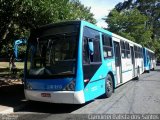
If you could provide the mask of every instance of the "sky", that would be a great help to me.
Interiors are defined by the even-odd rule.
[[[94,17],[97,21],[97,26],[102,27],[107,27],[107,23],[105,23],[105,21],[101,19],[104,18],[108,15],[108,14],[110,11],[111,10],[115,7],[114,6],[120,2],[124,2],[126,0],[80,0],[82,4],[83,4],[88,7],[91,7],[91,11],[94,15]]]

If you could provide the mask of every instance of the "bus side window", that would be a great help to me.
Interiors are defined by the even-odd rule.
[[[101,58],[100,47],[100,35],[98,31],[91,28],[85,26],[84,28],[83,37],[83,63],[86,64],[93,64],[97,62],[101,62]]]
[[[137,46],[134,46],[134,48],[135,58],[138,58],[137,51]]]
[[[125,42],[126,52],[126,57],[129,58],[130,58],[130,47],[128,42]]]
[[[93,62],[94,50],[94,48],[93,39],[88,38],[88,46],[89,50],[88,48],[89,54],[90,62]]]
[[[88,64],[94,62],[101,62],[100,49],[100,44],[98,39],[96,40],[97,39],[93,39],[85,37],[84,36],[83,45],[83,62],[84,64]]]
[[[88,48],[89,50],[88,46],[89,48],[88,41],[87,37],[84,37],[83,44],[83,63],[85,64],[89,64],[89,51]]]
[[[112,46],[113,48],[112,43],[112,38],[110,36],[106,35],[102,35],[103,48],[103,52],[104,58],[109,58],[113,57],[113,49]]]
[[[100,49],[100,43],[99,39],[93,39],[94,52],[93,55],[93,60],[90,61],[92,62],[101,62],[101,58]]]
[[[124,41],[120,41],[121,47],[121,54],[122,58],[125,58],[126,56],[125,44]]]
[[[142,58],[143,57],[142,48],[140,48],[140,58]]]

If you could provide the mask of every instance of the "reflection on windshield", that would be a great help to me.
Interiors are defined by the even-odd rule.
[[[39,38],[35,38],[37,39],[33,41],[35,42],[31,42],[28,51],[28,60],[27,64],[28,74],[32,76],[39,76],[62,75],[71,75],[75,74],[76,55],[76,35],[75,33],[71,33],[69,34],[57,34],[52,36]]]

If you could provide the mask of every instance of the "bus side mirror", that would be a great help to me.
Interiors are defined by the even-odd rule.
[[[94,49],[93,40],[91,39],[87,40],[90,41],[88,43],[90,54],[91,55],[95,54],[94,53]]]

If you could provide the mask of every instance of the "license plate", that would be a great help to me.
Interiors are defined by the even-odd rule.
[[[41,96],[44,97],[51,97],[51,94],[49,93],[41,93]]]

